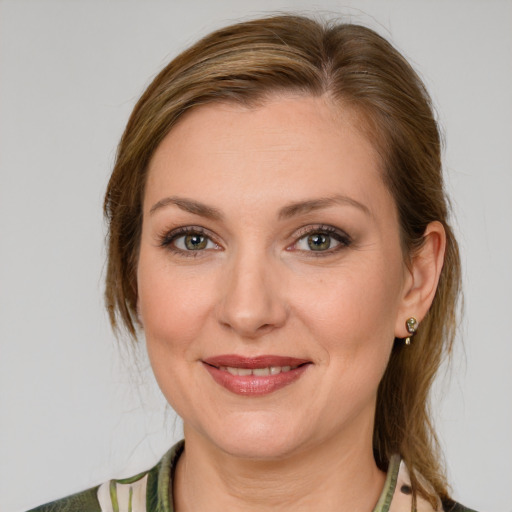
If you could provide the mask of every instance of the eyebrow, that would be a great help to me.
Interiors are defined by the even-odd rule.
[[[362,211],[367,215],[372,216],[371,212],[367,206],[347,196],[339,195],[328,197],[294,202],[280,209],[278,215],[279,221],[303,214],[337,205],[347,205],[355,207]],[[223,218],[221,211],[215,208],[194,200],[175,196],[170,196],[160,200],[152,206],[149,213],[152,215],[158,210],[167,206],[172,205],[176,206],[184,211],[200,216],[214,220],[222,220]]]
[[[355,207],[362,211],[367,215],[372,216],[370,209],[365,205],[350,197],[342,195],[336,195],[329,197],[321,198],[310,200],[295,202],[282,208],[279,212],[278,216],[280,220],[287,219],[299,215],[322,209],[336,205],[347,205]]]
[[[170,205],[174,205],[187,212],[200,216],[214,220],[221,220],[223,216],[220,210],[197,201],[185,198],[181,198],[176,196],[171,196],[162,199],[152,206],[149,213],[152,215],[158,210]]]

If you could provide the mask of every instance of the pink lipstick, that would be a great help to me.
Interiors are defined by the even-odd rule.
[[[264,355],[251,358],[230,354],[211,357],[202,361],[205,368],[216,382],[233,393],[249,396],[257,396],[271,393],[288,385],[300,378],[311,364],[308,360],[282,356]]]

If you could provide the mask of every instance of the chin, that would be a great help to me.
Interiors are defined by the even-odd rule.
[[[234,457],[253,460],[276,460],[288,458],[294,454],[298,449],[297,444],[292,442],[288,439],[283,439],[278,436],[271,435],[269,436],[258,436],[238,437],[235,439],[221,440],[222,445],[218,446],[226,453]]]
[[[228,425],[223,425],[214,430],[210,428],[204,433],[211,443],[224,452],[234,457],[249,459],[269,460],[286,458],[299,451],[304,442],[303,437],[304,433],[299,424],[295,427],[282,419],[276,420],[275,416],[271,418],[250,418],[244,417],[230,421]]]

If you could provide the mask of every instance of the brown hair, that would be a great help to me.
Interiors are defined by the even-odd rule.
[[[451,351],[456,323],[460,276],[458,247],[447,221],[448,211],[442,176],[439,133],[428,94],[416,73],[396,49],[374,31],[358,25],[317,21],[302,16],[280,15],[236,24],[212,33],[178,56],[158,74],[135,106],[119,145],[116,162],[105,197],[104,210],[109,224],[106,302],[112,325],[118,329],[120,321],[135,339],[137,289],[136,270],[142,222],[142,202],[148,164],[155,150],[180,117],[189,110],[205,103],[229,101],[250,104],[263,101],[270,93],[293,92],[317,96],[326,94],[342,107],[349,108],[358,114],[362,128],[372,140],[381,158],[384,177],[397,205],[405,259],[420,245],[427,225],[436,220],[443,224],[447,237],[445,261],[434,301],[415,338],[413,347],[405,349],[402,343],[395,343],[387,370],[379,387],[374,431],[374,451],[377,464],[385,470],[392,454],[400,453],[411,471],[413,488],[436,503],[432,491],[418,480],[417,474],[422,474],[442,500],[449,497],[429,407],[429,393],[434,377],[445,354]]]

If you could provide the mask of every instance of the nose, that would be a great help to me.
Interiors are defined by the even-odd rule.
[[[242,337],[252,339],[257,338],[284,325],[288,316],[288,308],[284,299],[284,283],[279,278],[279,271],[273,263],[262,257],[240,255],[228,267],[223,277],[222,296],[218,306],[218,320],[225,327],[230,329]]]

